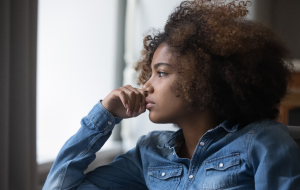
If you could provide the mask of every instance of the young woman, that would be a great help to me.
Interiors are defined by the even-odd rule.
[[[300,150],[289,134],[286,126],[275,121],[279,112],[277,107],[286,93],[292,67],[289,52],[272,30],[258,23],[245,19],[248,2],[233,1],[227,4],[222,1],[196,0],[182,2],[170,16],[163,31],[145,37],[141,60],[136,64],[136,70],[140,73],[138,82],[144,86],[140,90],[129,85],[114,90],[94,106],[88,115],[81,120],[82,128],[66,142],[57,157],[48,176],[44,189],[143,189],[192,189],[215,190],[219,189],[244,190],[248,189],[267,190],[293,190],[300,189]],[[125,118],[137,117],[147,109],[149,110],[149,119],[155,123],[172,123],[179,127],[179,131],[154,131],[140,138],[135,148],[118,157],[111,163],[86,174],[82,173],[95,158],[95,154],[103,145],[109,137],[115,125]]]

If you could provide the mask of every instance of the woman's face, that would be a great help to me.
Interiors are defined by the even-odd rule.
[[[153,59],[151,63],[152,74],[150,79],[143,85],[143,91],[145,91],[146,95],[147,106],[146,107],[149,111],[149,118],[152,122],[157,123],[173,123],[177,124],[179,120],[183,118],[188,112],[188,107],[184,103],[183,97],[177,97],[171,88],[174,83],[178,77],[178,73],[174,61],[170,52],[170,49],[167,44],[163,43],[157,48],[154,54]]]

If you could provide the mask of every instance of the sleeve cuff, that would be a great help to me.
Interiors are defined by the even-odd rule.
[[[91,123],[94,124],[97,129],[101,131],[109,131],[113,129],[115,125],[121,122],[122,120],[123,119],[119,117],[115,117],[103,107],[100,100],[92,109],[87,116]]]

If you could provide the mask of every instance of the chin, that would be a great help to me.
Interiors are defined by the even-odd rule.
[[[169,117],[165,117],[160,114],[156,114],[152,112],[149,113],[149,118],[151,122],[158,124],[160,124],[173,123],[167,118]]]

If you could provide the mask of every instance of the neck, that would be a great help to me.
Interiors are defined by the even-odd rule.
[[[179,151],[178,155],[183,158],[187,158],[191,159],[195,149],[201,137],[209,130],[216,127],[217,125],[221,123],[221,122],[217,117],[215,113],[210,110],[205,110],[207,111],[199,112],[192,112],[188,114],[184,117],[180,119],[181,120],[176,123],[183,131],[183,133],[185,140]]]

